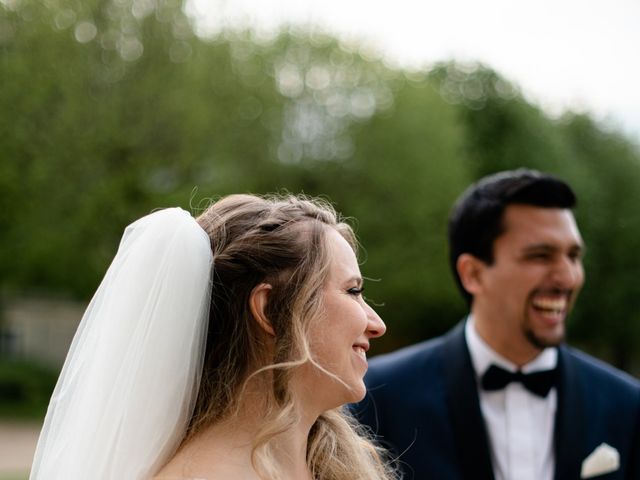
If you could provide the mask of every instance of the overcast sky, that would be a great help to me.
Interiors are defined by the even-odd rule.
[[[610,122],[622,129],[640,145],[640,0],[454,0],[319,0],[190,0],[203,30],[215,30],[222,25],[249,25],[260,30],[271,31],[286,23],[317,26],[335,35],[359,39],[371,45],[399,66],[427,66],[436,61],[453,59],[484,62],[520,86],[527,97],[554,114],[568,108],[592,113],[597,119]]]

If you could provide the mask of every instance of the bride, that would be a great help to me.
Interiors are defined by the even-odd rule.
[[[383,453],[364,434],[342,405],[363,399],[365,392],[363,379],[370,340],[383,334],[386,326],[364,300],[353,231],[323,202],[293,196],[264,198],[250,195],[229,195],[214,204],[195,220],[182,209],[160,210],[127,227],[117,254],[81,321],[51,401],[34,460],[30,480],[182,479],[363,480],[396,478]]]

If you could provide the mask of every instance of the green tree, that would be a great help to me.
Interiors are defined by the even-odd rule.
[[[264,193],[285,190],[329,197],[341,211],[357,218],[357,228],[363,244],[364,274],[378,280],[367,283],[367,297],[386,306],[378,309],[391,328],[378,350],[386,350],[439,334],[461,318],[466,308],[454,285],[447,262],[446,220],[453,201],[472,180],[501,169],[527,167],[549,171],[569,180],[579,195],[578,219],[589,249],[585,260],[588,281],[571,324],[571,337],[627,368],[633,368],[640,339],[639,293],[633,276],[639,265],[633,249],[640,227],[634,209],[639,200],[640,152],[630,140],[581,114],[555,120],[520,94],[517,87],[487,66],[449,63],[419,72],[394,69],[331,36],[293,30],[266,41],[250,31],[223,31],[211,40],[196,36],[180,0],[46,0],[0,0],[0,289],[5,292],[44,289],[85,299],[93,292],[114,253],[124,225],[156,208],[178,205],[196,212],[213,196],[249,191]]]

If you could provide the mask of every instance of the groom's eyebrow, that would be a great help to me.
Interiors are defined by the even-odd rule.
[[[523,248],[523,253],[527,254],[536,253],[554,253],[559,251],[563,251],[564,249],[554,244],[542,243],[528,245]],[[570,254],[575,255],[580,255],[584,254],[585,249],[584,245],[578,243],[574,243],[568,250]]]
[[[522,250],[526,253],[533,252],[552,252],[558,250],[558,247],[548,244],[544,243],[540,243],[538,244],[534,244],[525,246]]]

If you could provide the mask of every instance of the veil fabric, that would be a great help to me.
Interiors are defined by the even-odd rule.
[[[209,237],[187,212],[177,207],[153,213],[136,221],[126,228],[115,257],[84,315],[76,333],[51,400],[36,450],[30,480],[133,480],[149,478],[168,461],[184,436],[194,405],[201,374],[209,309],[213,260]]]

